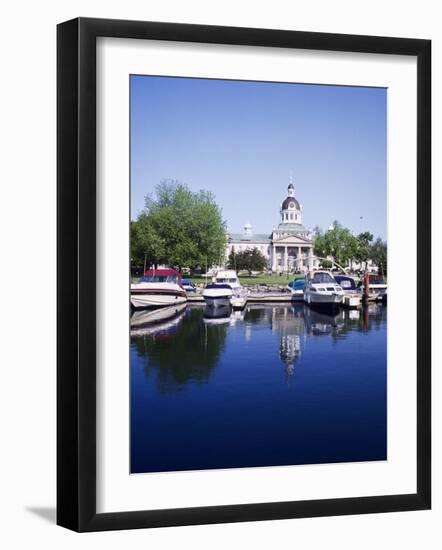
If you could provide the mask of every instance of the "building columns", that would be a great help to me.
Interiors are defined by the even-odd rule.
[[[288,269],[288,248],[286,245],[284,248],[284,271],[287,271]]]
[[[313,249],[310,247],[308,250],[308,260],[307,265],[308,263],[308,269],[311,270],[313,269]]]

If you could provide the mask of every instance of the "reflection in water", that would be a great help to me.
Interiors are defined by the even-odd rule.
[[[386,458],[386,307],[380,304],[371,304],[363,310],[320,311],[302,304],[288,305],[268,305],[254,304],[241,312],[223,308],[180,307],[168,312],[142,312],[131,319],[132,472],[137,472],[368,460],[377,460]]]
[[[131,334],[133,335],[166,333],[178,324],[186,309],[186,303],[152,310],[141,310],[133,311],[130,320]]]
[[[230,324],[230,318],[232,310],[231,310],[230,306],[224,305],[216,307],[211,307],[205,306],[203,313],[203,320],[206,324],[215,325]]]
[[[227,329],[223,326],[215,326],[208,328],[201,320],[201,310],[187,309],[186,314],[179,316],[178,322],[173,323],[169,321],[162,326],[158,325],[155,334],[151,335],[132,333],[131,339],[137,358],[137,363],[142,365],[146,376],[155,375],[159,388],[163,391],[179,388],[189,382],[206,382],[212,370],[216,365],[220,354],[223,349]]]

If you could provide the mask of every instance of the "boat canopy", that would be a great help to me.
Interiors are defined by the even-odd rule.
[[[381,276],[377,274],[370,274],[369,277],[369,284],[373,284],[382,285],[386,284],[385,281],[382,276]]]
[[[150,269],[145,271],[144,275],[139,282],[160,282],[179,283],[181,280],[181,276],[176,270],[170,269]]]
[[[334,277],[337,283],[345,290],[356,290],[357,288],[354,279],[347,276],[337,275]]]
[[[290,282],[288,286],[293,289],[296,290],[300,290],[304,289],[305,285],[305,278],[299,278],[292,281]]]
[[[331,283],[335,283],[335,280],[331,274],[327,272],[322,272],[321,271],[313,273],[312,279],[312,283],[318,284],[317,283],[321,284],[326,283],[326,284]]]

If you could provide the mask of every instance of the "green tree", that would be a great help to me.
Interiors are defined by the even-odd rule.
[[[373,235],[369,232],[362,232],[357,237],[357,246],[356,250],[355,259],[359,262],[366,262],[370,259],[371,243],[373,240]]]
[[[227,267],[230,269],[236,270],[237,269],[236,260],[236,255],[234,247],[232,247],[232,249],[228,256]]]
[[[387,273],[387,244],[381,238],[377,238],[375,242],[371,245],[369,253],[369,257],[378,267],[380,272],[384,277]]]
[[[317,227],[314,231],[314,251],[316,255],[323,258],[330,256],[336,262],[343,267],[353,259],[357,246],[357,241],[348,228],[343,227],[336,219],[329,230],[324,233]]]
[[[264,255],[256,248],[251,249],[247,249],[236,254],[232,251],[234,255],[230,254],[229,257],[229,267],[234,268],[239,271],[243,270],[247,270],[250,274],[254,271],[263,271],[267,265],[267,261]]]
[[[319,257],[326,257],[327,255],[325,238],[323,233],[319,227],[320,226],[316,226],[313,231],[314,250],[314,254]]]
[[[224,259],[226,240],[226,232],[220,208],[216,203],[213,194],[207,191],[192,192],[186,185],[176,181],[164,180],[156,187],[155,196],[149,195],[145,197],[145,208],[136,221],[132,226],[131,244],[133,248],[130,256],[138,258],[146,254],[151,263],[164,263],[178,268],[187,267],[191,269],[201,266],[217,264]]]
[[[136,222],[131,222],[131,258],[133,263],[139,265],[157,265],[163,262],[165,257],[165,242],[157,233],[151,219],[145,213],[141,214]]]

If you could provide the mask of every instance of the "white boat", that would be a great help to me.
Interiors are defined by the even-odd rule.
[[[231,287],[227,284],[209,284],[203,289],[202,295],[208,307],[226,307],[230,306],[230,301],[233,295],[233,291]]]
[[[234,290],[242,288],[235,270],[219,270],[213,278],[212,281],[215,284],[226,284],[230,286]]]
[[[387,285],[382,277],[378,275],[368,275],[368,301],[386,301],[387,297]],[[362,286],[362,295],[365,296],[365,281]]]
[[[361,306],[361,301],[362,295],[361,290],[357,288],[354,278],[344,275],[335,275],[334,277],[336,281],[341,287],[344,293],[343,305],[350,308],[355,308]]]
[[[288,282],[287,288],[289,292],[290,292],[292,296],[292,300],[296,300],[294,301],[301,300],[301,302],[304,298],[305,279],[304,277],[293,280],[289,284]]]
[[[340,285],[336,281],[329,271],[321,270],[316,270],[318,271],[311,272],[307,275],[304,291],[304,300],[307,304],[324,305],[332,306],[342,304],[344,296],[344,292]]]
[[[181,284],[181,277],[179,273],[172,269],[158,269],[156,270],[147,270],[138,283],[132,283],[130,289],[131,303],[134,308],[161,307],[176,305],[187,302],[187,295]]]
[[[218,270],[212,280],[212,284],[207,285],[203,290],[202,295],[207,305],[211,307],[230,306],[232,297],[240,293],[241,289],[242,288],[235,270]]]

